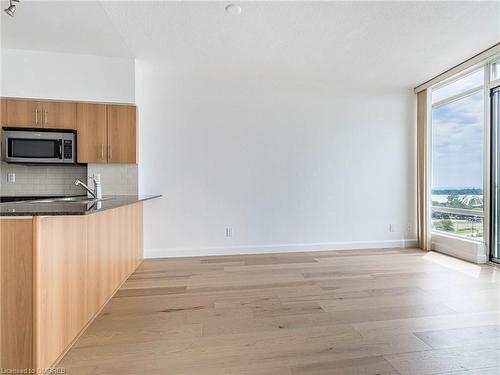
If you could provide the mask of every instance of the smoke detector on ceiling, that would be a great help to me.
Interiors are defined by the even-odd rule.
[[[230,4],[225,7],[226,12],[231,15],[238,15],[240,14],[242,10],[240,6],[236,4]]]

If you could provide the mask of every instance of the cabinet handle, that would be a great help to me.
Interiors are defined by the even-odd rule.
[[[44,114],[44,124],[47,124],[48,123],[47,118],[47,112],[45,109]]]
[[[35,125],[38,125],[38,109],[36,109],[35,112]]]
[[[101,144],[101,159],[104,159],[104,144]]]
[[[109,151],[108,149],[108,155],[109,159],[112,159],[112,146],[110,143],[108,146]]]

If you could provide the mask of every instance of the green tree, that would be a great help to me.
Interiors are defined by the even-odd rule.
[[[466,208],[466,204],[465,206],[461,201],[460,202],[459,195],[455,193],[453,193],[449,195],[447,199],[447,207],[458,208]]]
[[[454,230],[454,226],[453,222],[449,219],[443,219],[437,222],[436,221],[435,228],[438,230],[449,232],[455,231]]]

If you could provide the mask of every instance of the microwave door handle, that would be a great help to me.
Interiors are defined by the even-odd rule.
[[[62,150],[62,139],[59,139],[59,154],[58,158],[62,160],[63,159]]]

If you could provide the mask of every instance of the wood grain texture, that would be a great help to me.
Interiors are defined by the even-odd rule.
[[[0,345],[0,368],[28,368],[32,366],[33,353],[32,349],[33,335],[32,325],[33,317],[32,301],[33,297],[32,282],[33,264],[32,221],[31,219],[13,220],[3,218],[0,222]]]
[[[4,126],[7,120],[7,100],[2,98],[0,98],[0,126]],[[1,132],[1,128],[0,130]]]
[[[27,127],[42,127],[42,103],[34,100],[14,99],[6,99],[6,113],[3,119],[2,126]]]
[[[137,158],[136,153],[136,107],[132,105],[118,105],[91,103],[61,101],[2,98],[0,112],[2,126],[20,127],[36,127],[77,130],[77,149],[78,163],[136,163]]]
[[[85,216],[36,217],[36,238],[35,255],[36,259],[35,326],[35,364],[38,369],[53,366],[67,350],[123,282],[128,278],[142,260],[142,203],[130,205]]]
[[[87,322],[90,317],[87,309],[85,296],[87,291],[86,278],[87,240],[87,217],[72,216],[62,217],[43,217],[39,219],[37,251],[37,298],[35,303],[37,307],[36,360],[37,367],[49,367],[71,342]]]
[[[108,159],[108,163],[136,163],[136,106],[120,105],[107,105],[108,131],[108,146],[109,144]]]
[[[111,297],[116,288],[124,282],[142,261],[142,204],[135,204],[101,212],[90,216],[88,222],[88,242],[87,265],[88,294],[87,307],[92,315]]]
[[[107,128],[106,105],[102,104],[77,103],[77,148],[78,162],[83,163],[107,163],[108,152],[107,141]]]
[[[6,103],[5,105],[6,113],[2,120],[2,126],[25,127],[40,127],[49,128],[76,129],[76,103],[70,102],[47,101],[24,99],[5,99]]]
[[[76,130],[77,126],[76,121],[76,114],[77,110],[76,107],[76,103],[68,102],[46,101],[41,102],[43,111],[43,127],[48,128],[71,129]]]
[[[500,273],[498,267],[474,265],[432,252],[428,253],[419,250],[379,249],[285,254],[159,259],[148,259],[135,271],[59,364],[70,374],[201,374],[206,375],[235,374],[272,375],[313,374],[365,375],[426,374],[500,374],[498,355],[500,344]]]

